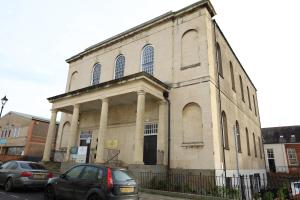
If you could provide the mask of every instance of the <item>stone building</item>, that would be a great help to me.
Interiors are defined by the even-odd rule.
[[[9,160],[22,159],[36,161],[40,161],[42,158],[49,125],[49,119],[34,116],[27,114],[16,112],[10,111],[4,116],[0,119],[0,161],[5,161]],[[52,140],[52,147],[55,147],[56,136],[58,124],[53,123],[56,128],[54,131],[54,136]]]
[[[220,175],[225,171],[232,176],[237,170],[236,147],[232,129],[236,126],[239,169],[242,174],[265,173],[264,157],[262,152],[260,123],[256,89],[213,17],[217,14],[209,1],[203,0],[175,12],[169,12],[94,45],[66,60],[69,65],[69,69],[65,93],[48,98],[52,106],[52,117],[43,160],[49,161],[51,138],[54,134],[54,123],[58,112],[63,112],[58,133],[56,149],[58,155],[63,155],[63,162],[71,161],[104,163],[117,159],[122,165],[134,167],[143,166],[144,169],[148,167],[197,170],[206,173]]]

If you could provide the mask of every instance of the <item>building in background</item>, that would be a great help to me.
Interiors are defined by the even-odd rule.
[[[256,88],[217,24],[213,19],[216,13],[210,2],[205,0],[193,4],[175,12],[169,12],[94,45],[66,60],[69,66],[65,93],[48,98],[52,106],[52,115],[43,160],[49,162],[52,142],[55,135],[55,126],[57,113],[62,112],[55,150],[57,159],[65,163],[83,162],[108,163],[113,160],[132,169],[159,169],[188,170],[200,173],[221,176],[226,172],[228,176],[238,176],[237,165],[241,175],[260,177],[266,174],[261,139],[261,133]],[[232,131],[236,126],[236,136]]]
[[[44,118],[32,116],[32,115],[15,112],[11,111],[4,116],[0,119],[0,161],[4,161],[18,159],[37,161],[41,160],[43,153],[49,125],[49,120]],[[52,145],[54,146],[56,141],[54,136]],[[58,128],[58,123],[54,125]]]
[[[263,140],[264,150],[266,165],[268,172],[287,173],[300,173],[300,167],[299,163],[300,159],[300,126],[281,126],[283,127],[278,127],[262,128],[262,132]]]

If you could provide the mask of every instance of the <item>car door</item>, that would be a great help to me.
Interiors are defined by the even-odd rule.
[[[7,178],[7,174],[9,170],[9,166],[12,165],[12,161],[8,162],[7,162],[2,165],[1,164],[0,171],[0,185],[4,185]]]
[[[93,188],[98,188],[100,191],[101,187],[101,184],[103,173],[102,169],[98,167],[94,166],[86,166],[80,176],[78,180],[79,181],[74,182],[75,192],[75,199],[77,200],[81,200],[85,199],[86,196],[89,190],[90,190]]]
[[[57,182],[56,186],[57,196],[62,199],[68,200],[71,199],[73,200],[75,197],[74,189],[75,191],[74,184],[77,180],[78,181],[80,175],[85,166],[83,165],[78,165],[80,166],[76,166],[67,171],[66,173],[62,174]]]

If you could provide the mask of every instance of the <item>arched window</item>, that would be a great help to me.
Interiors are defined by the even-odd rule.
[[[239,76],[240,83],[241,93],[242,99],[245,103],[244,93],[243,88],[243,84],[241,76]]]
[[[223,77],[223,72],[222,63],[222,59],[221,50],[219,45],[217,42],[216,46],[216,50],[217,62],[217,66],[219,75]]]
[[[154,49],[151,45],[147,45],[143,48],[142,55],[142,71],[146,72],[152,75],[153,75],[154,61]]]
[[[101,65],[98,63],[96,64],[95,64],[93,68],[92,79],[92,85],[99,84],[100,82],[101,69]]]
[[[222,128],[222,132],[223,140],[224,144],[223,144],[225,149],[229,150],[229,140],[228,133],[227,120],[225,112],[223,110],[221,118]]]
[[[254,149],[255,157],[257,157],[257,153],[256,144],[255,134],[253,132],[253,139]]]
[[[230,68],[231,80],[232,86],[232,90],[235,91],[236,91],[235,88],[235,80],[233,66],[231,61],[229,62]]]
[[[247,93],[248,97],[249,109],[252,110],[250,96],[249,87],[247,85]]]
[[[245,130],[246,130],[246,134],[247,146],[247,154],[250,156],[251,155],[250,148],[249,135],[247,127]]]
[[[117,56],[115,64],[115,79],[116,79],[120,78],[124,76],[125,61],[125,57],[122,55],[118,55],[120,56]]]
[[[242,152],[241,147],[241,140],[240,133],[240,129],[238,121],[236,121],[236,134],[237,148],[238,152],[241,153]]]

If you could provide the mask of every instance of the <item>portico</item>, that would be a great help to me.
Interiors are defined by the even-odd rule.
[[[97,132],[93,134],[95,144],[95,158],[92,162],[99,163],[104,163],[109,160],[105,155],[105,148],[107,141],[117,141],[116,149],[120,152],[120,160],[127,164],[144,164],[144,131],[145,123],[155,122],[158,125],[157,132],[156,164],[167,165],[167,104],[163,94],[168,91],[168,86],[152,76],[143,72],[135,74],[118,79],[102,83],[48,98],[49,102],[52,103],[52,113],[43,160],[44,161],[49,161],[51,152],[51,142],[55,131],[51,128],[56,121],[57,112],[62,112],[70,114],[71,118],[70,123],[70,129],[64,161],[68,161],[72,160],[70,153],[71,147],[78,147],[80,144],[79,135],[80,129],[84,130],[93,129]],[[94,114],[93,120],[89,120],[87,116],[91,116],[90,112]]]

